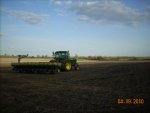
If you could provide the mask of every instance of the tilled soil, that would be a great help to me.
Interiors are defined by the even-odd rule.
[[[150,97],[149,99],[150,91],[149,85],[150,77],[150,62],[105,62],[101,63],[90,63],[80,64],[80,71],[62,72],[54,74],[40,74],[22,73],[18,73],[12,72],[10,65],[6,66],[1,65],[0,70],[0,83],[1,87],[0,100],[0,107],[1,113],[109,113],[113,112],[118,113],[146,113],[150,112]],[[122,100],[131,99],[131,100],[138,99],[143,99],[145,103],[139,104],[141,103],[126,103],[118,104],[118,99],[124,99]]]

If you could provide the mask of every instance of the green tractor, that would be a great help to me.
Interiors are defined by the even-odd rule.
[[[74,69],[74,70],[78,70],[79,68],[78,64],[77,63],[77,59],[75,58],[70,58],[70,56],[69,51],[55,51],[57,52],[53,52],[54,59],[49,61],[50,62],[21,62],[20,60],[23,58],[29,56],[27,55],[19,55],[18,58],[18,63],[12,63],[11,66],[12,64],[12,69],[15,71],[20,72],[24,72],[41,73],[51,73],[63,71],[70,71]]]
[[[70,71],[71,69],[78,70],[79,67],[77,63],[77,59],[75,58],[70,58],[70,56],[69,51],[55,51],[57,52],[53,52],[54,60],[49,61],[52,62],[54,62],[61,63],[62,67],[61,65],[61,70],[66,71]]]

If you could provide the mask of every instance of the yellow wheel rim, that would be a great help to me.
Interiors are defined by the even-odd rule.
[[[66,63],[66,69],[67,71],[71,70],[71,63]]]

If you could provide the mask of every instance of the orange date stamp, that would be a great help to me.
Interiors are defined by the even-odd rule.
[[[143,105],[144,103],[144,99],[142,98],[128,98],[124,99],[122,98],[118,98],[118,105],[126,105],[124,104],[129,105]]]

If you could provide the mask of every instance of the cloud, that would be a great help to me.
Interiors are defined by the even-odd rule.
[[[4,34],[2,33],[0,33],[0,38],[3,38],[4,36]]]
[[[30,0],[22,0],[21,3],[26,4],[28,4],[32,1]]]
[[[63,9],[57,8],[53,10],[57,13],[58,16],[66,16],[66,14]]]
[[[71,0],[66,0],[68,1],[64,1],[64,4],[69,5],[73,3]]]
[[[24,11],[20,10],[14,10],[6,8],[1,8],[1,11],[6,13],[14,17],[16,17],[21,20],[29,24],[35,25],[43,22],[48,16],[47,14],[38,14],[31,12]]]
[[[57,6],[64,5],[69,5],[73,3],[72,0],[50,0],[49,3],[50,4],[59,5]]]
[[[66,16],[64,14],[60,13],[56,14],[59,16]]]
[[[7,34],[3,33],[0,32],[0,39],[8,38],[9,36]]]
[[[64,5],[69,8],[67,9],[69,10],[76,13],[78,20],[82,21],[91,22],[89,23],[104,24],[113,24],[130,25],[136,25],[142,23],[150,22],[150,12],[145,10],[145,11],[142,12],[137,9],[133,8],[128,6],[122,2],[118,0],[94,0],[76,1],[76,2],[69,0],[64,0],[60,3]],[[70,4],[65,4],[68,2]]]
[[[129,7],[122,3],[123,2],[117,1],[95,1],[93,2],[80,2],[72,6],[71,7],[72,10],[76,11],[76,13],[79,17],[78,19],[82,21],[86,21],[95,23],[106,24],[119,24],[132,25],[136,25],[142,22],[150,21],[149,20],[149,18],[150,14],[146,13],[142,13],[139,11],[135,9]]]
[[[62,5],[62,2],[57,0],[53,2],[55,5]]]

